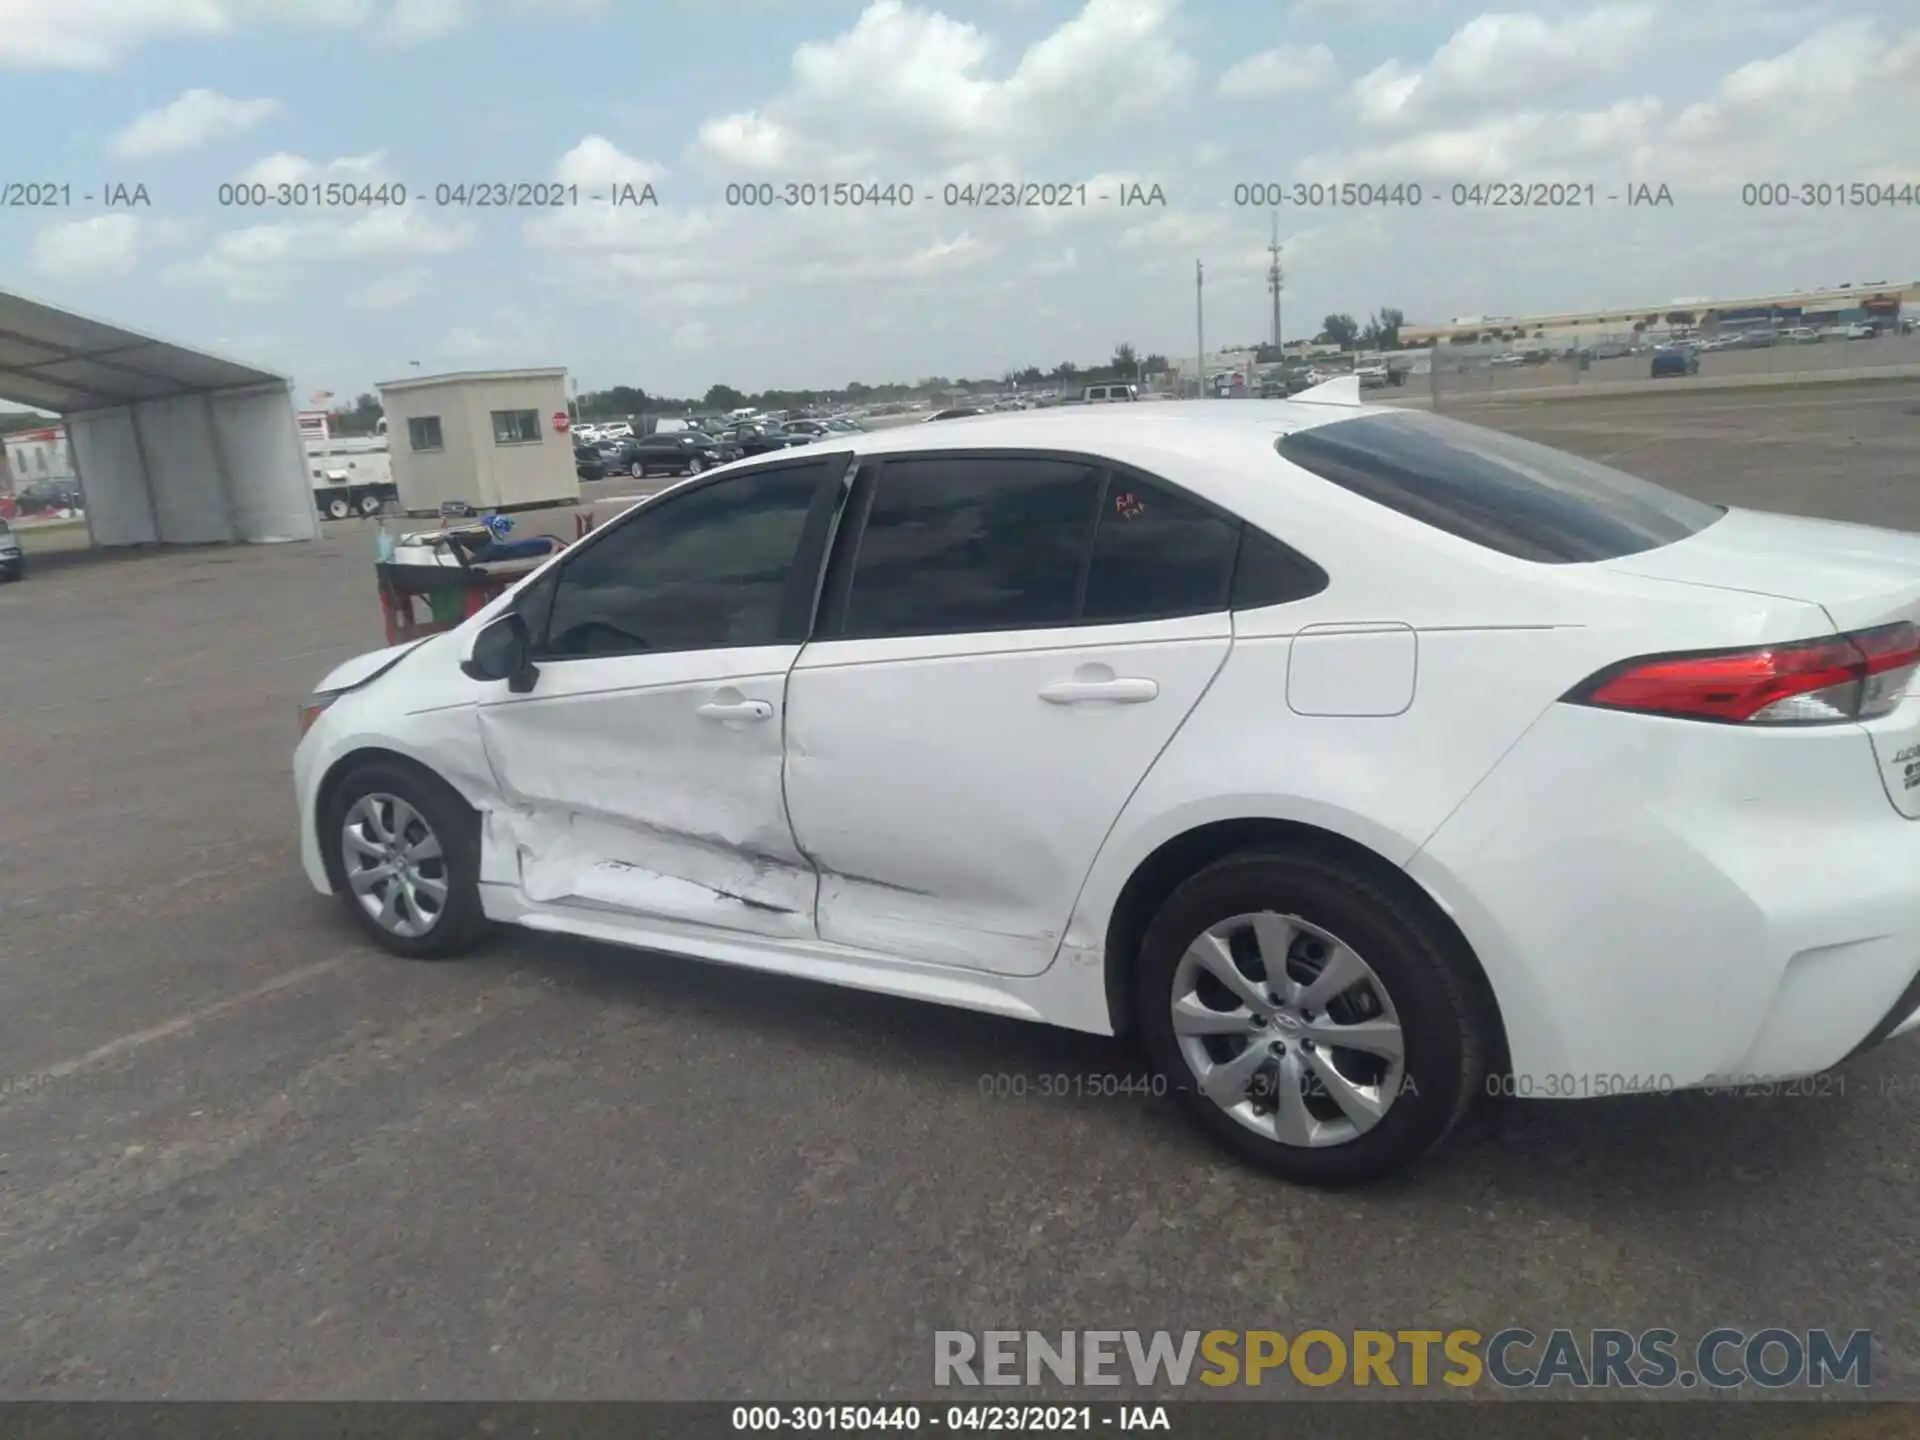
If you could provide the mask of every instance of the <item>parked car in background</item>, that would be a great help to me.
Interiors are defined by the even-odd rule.
[[[65,510],[79,510],[85,507],[79,486],[74,482],[62,480],[41,480],[32,482],[15,492],[16,512],[22,515],[44,514]]]
[[[1651,359],[1650,378],[1660,378],[1695,375],[1699,370],[1699,357],[1691,347],[1664,347],[1655,351]]]
[[[802,433],[791,432],[774,422],[749,422],[734,425],[719,434],[716,438],[740,451],[745,457],[759,455],[812,443],[815,437]]]
[[[18,536],[5,518],[0,518],[0,581],[13,582],[23,578],[25,571],[25,555]]]
[[[717,439],[700,432],[676,431],[651,435],[622,443],[614,457],[615,468],[636,479],[657,475],[697,474],[726,462],[727,457]]]
[[[787,421],[784,428],[788,433],[810,435],[816,438],[832,433],[832,428],[826,420],[807,418],[801,418]]]
[[[1382,388],[1388,385],[1389,381],[1388,367],[1383,363],[1361,365],[1355,372],[1363,389]]]
[[[1873,338],[1878,332],[1874,325],[1866,322],[1853,322],[1842,327],[1842,339],[1864,339]]]
[[[1819,343],[1822,339],[1821,332],[1813,327],[1803,326],[1796,326],[1786,330],[1782,337],[1787,343]]]
[[[1085,386],[1081,398],[1084,403],[1123,403],[1137,401],[1138,397],[1137,387],[1131,384],[1112,383]]]
[[[924,418],[923,423],[982,415],[985,411],[977,407],[953,407],[934,412]]]
[[[585,482],[604,478],[609,470],[608,457],[600,447],[590,442],[576,439],[573,448],[577,477]]]

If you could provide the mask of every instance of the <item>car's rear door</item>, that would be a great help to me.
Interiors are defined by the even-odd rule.
[[[1228,596],[1241,526],[1162,482],[1079,456],[1001,451],[935,451],[863,465],[836,539],[820,623],[788,681],[787,799],[800,846],[821,872],[817,915],[820,938],[892,956],[1016,975],[1037,974],[1051,964],[1077,892],[1124,803],[1215,677],[1232,644]]]

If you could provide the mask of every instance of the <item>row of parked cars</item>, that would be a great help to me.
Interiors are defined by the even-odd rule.
[[[620,474],[634,479],[695,474],[738,459],[806,445],[831,435],[856,433],[868,428],[856,418],[843,416],[789,418],[782,413],[756,416],[692,417],[658,420],[647,434],[636,434],[630,421],[611,428],[583,428],[575,440],[576,473],[583,480],[597,480]]]

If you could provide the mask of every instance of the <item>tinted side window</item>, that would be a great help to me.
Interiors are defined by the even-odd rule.
[[[1449,534],[1513,557],[1548,563],[1595,562],[1647,551],[1688,537],[1718,520],[1724,511],[1600,463],[1513,436],[1417,411],[1359,416],[1280,438],[1278,454],[1325,480]]]
[[[777,644],[787,584],[810,506],[827,467],[810,465],[749,474],[700,488],[647,508],[616,524],[561,567],[542,653],[546,659]]]
[[[1096,534],[1083,614],[1086,623],[1106,623],[1205,613],[1227,609],[1240,526],[1166,486],[1115,471],[1110,478]]]
[[[881,469],[856,558],[844,634],[856,638],[1065,626],[1072,624],[1100,489],[1100,472],[1087,465],[1062,461],[1008,457],[987,459],[931,458],[889,462]]]
[[[1251,525],[1243,526],[1233,584],[1232,609],[1246,610],[1287,603],[1319,593],[1327,587],[1330,578],[1318,565]]]

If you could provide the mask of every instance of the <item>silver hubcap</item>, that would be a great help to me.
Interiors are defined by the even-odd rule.
[[[341,836],[343,861],[349,888],[358,902],[380,927],[403,939],[424,936],[440,918],[448,895],[448,870],[441,843],[423,817],[407,802],[390,794],[372,793],[360,797],[346,814]]]
[[[1289,1146],[1322,1147],[1345,1144],[1376,1126],[1401,1092],[1405,1072],[1402,1027],[1383,982],[1355,952],[1332,935],[1295,917],[1265,912],[1232,917],[1213,926],[1189,946],[1175,971],[1170,1011],[1177,1043],[1200,1091],[1241,1124],[1266,1138]]]
[[[690,467],[691,473],[698,474],[704,470],[704,461],[699,457],[695,457],[691,460]]]

